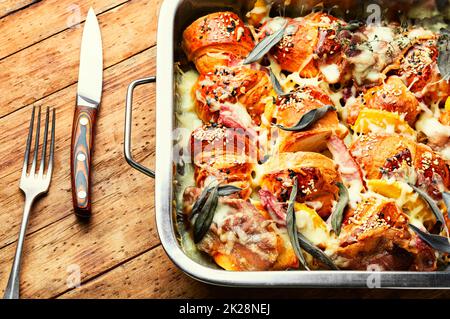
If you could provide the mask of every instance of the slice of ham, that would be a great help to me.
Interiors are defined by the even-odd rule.
[[[225,103],[220,106],[220,112],[218,120],[218,124],[231,128],[242,129],[251,138],[257,138],[258,134],[253,127],[253,123],[251,117],[243,106],[238,104],[233,104]]]
[[[259,190],[259,194],[263,207],[267,210],[271,217],[277,224],[282,225],[286,225],[286,211],[283,206],[284,206],[283,203],[278,202],[276,198],[272,193],[267,190],[263,189]]]
[[[338,165],[338,170],[343,180],[347,186],[352,185],[359,184],[362,190],[366,190],[365,184],[363,178],[362,170],[350,153],[348,149],[343,140],[333,134],[327,141],[327,146],[333,157],[333,159]]]

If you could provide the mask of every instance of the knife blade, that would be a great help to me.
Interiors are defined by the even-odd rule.
[[[103,65],[102,42],[99,24],[93,9],[90,7],[86,20],[83,31],[80,54],[80,58],[79,73],[77,91],[77,100],[75,109],[72,129],[71,152],[71,173],[72,195],[74,211],[77,216],[84,217],[91,217],[91,168],[96,118],[101,99],[102,92],[103,72]]]

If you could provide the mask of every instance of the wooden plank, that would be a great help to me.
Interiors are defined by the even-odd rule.
[[[43,106],[51,105],[57,109],[57,124],[55,166],[54,174],[49,194],[37,203],[30,219],[30,231],[41,230],[27,237],[24,251],[22,288],[24,297],[51,297],[66,289],[67,267],[73,264],[80,265],[83,279],[89,278],[157,244],[153,215],[153,181],[127,165],[123,156],[123,129],[125,97],[127,86],[132,80],[154,74],[156,47],[143,52],[105,71],[104,94],[97,126],[93,182],[93,219],[86,225],[77,220],[72,212],[69,175],[70,137],[76,85],[71,86],[39,102]],[[4,245],[16,239],[22,212],[23,201],[18,186],[18,182],[31,105],[0,120],[2,131],[0,143],[1,167],[0,207],[3,207],[0,217],[0,242]],[[136,159],[151,167],[153,166],[154,142],[154,109],[155,95],[154,88],[149,87],[136,91],[133,119],[134,152]],[[15,245],[9,245],[0,250],[0,289],[4,289],[12,261]]]
[[[89,282],[69,291],[59,298],[197,298],[235,298],[246,299],[259,298],[263,299],[272,298],[317,298],[322,299],[339,298],[450,298],[450,292],[439,290],[390,290],[360,289],[244,289],[217,287],[201,283],[189,277],[183,273],[169,260],[161,246],[158,247],[142,255]]]
[[[104,75],[105,81],[103,99],[100,111],[99,127],[97,131],[96,140],[97,144],[94,160],[99,160],[101,166],[109,160],[108,156],[112,156],[119,162],[117,167],[110,167],[110,174],[128,167],[123,160],[121,145],[123,139],[122,134],[124,101],[127,86],[132,80],[155,73],[155,48],[144,52],[107,70]],[[22,196],[18,189],[22,158],[28,129],[28,124],[30,113],[30,106],[4,118],[0,119],[0,126],[2,130],[0,137],[0,154],[5,154],[0,159],[0,179],[1,183],[0,200],[0,207],[7,207],[10,213],[0,214],[0,248],[15,240],[19,225],[22,206]],[[76,85],[71,86],[36,103],[34,105],[51,106],[56,107],[58,119],[57,125],[56,156],[55,169],[52,188],[48,197],[38,203],[37,210],[41,212],[30,221],[29,228],[32,232],[71,213],[70,199],[69,162],[71,128],[76,91]],[[148,147],[150,140],[149,130],[151,126],[147,121],[154,121],[147,115],[135,133],[144,143],[138,147],[146,147],[140,151],[149,153]],[[94,176],[101,187],[102,192],[106,191],[103,184],[110,175],[103,177],[97,172]],[[113,132],[108,131],[107,135],[102,135],[102,127],[115,128]],[[154,92],[149,90],[149,99],[153,102]],[[61,207],[61,200],[66,204]]]
[[[92,0],[75,2],[72,0],[47,0],[3,18],[0,22],[0,59],[19,51],[55,34],[69,28],[81,28],[80,23],[84,22],[90,6],[94,8],[97,15],[127,1],[128,0]],[[36,1],[26,0],[24,4]]]
[[[0,61],[0,89],[2,93],[0,97],[0,118],[24,106],[34,102],[76,82],[78,77],[79,53],[81,38],[82,28],[75,28],[66,30],[27,49],[17,53]],[[103,14],[99,18],[102,33],[104,56],[104,66],[108,67],[126,59],[133,55],[154,45],[156,40],[156,27],[157,21],[156,17],[161,0],[133,0]]]
[[[161,246],[157,247],[134,259],[97,278],[86,284],[82,284],[79,288],[73,289],[61,296],[61,298],[170,298],[178,298],[195,296],[200,298],[207,296],[209,290],[213,290],[209,286],[198,282],[184,275],[167,257]],[[140,275],[140,280],[137,280]]]
[[[38,2],[42,0],[0,0],[0,18],[4,17],[12,13],[27,7],[32,4],[33,4]]]

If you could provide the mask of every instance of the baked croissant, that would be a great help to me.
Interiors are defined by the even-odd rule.
[[[426,102],[440,100],[444,101],[450,96],[450,85],[449,81],[442,80],[442,78],[438,68],[437,63],[439,53],[436,39],[431,39],[415,45],[406,53],[399,66],[398,74],[405,82],[411,92],[424,99]]]
[[[221,211],[220,215],[216,214],[209,230],[205,236],[197,245],[198,249],[210,255],[218,265],[227,270],[237,271],[254,270],[270,270],[275,266],[279,256],[284,250],[282,241],[270,222],[250,202],[239,199],[235,199],[227,197],[224,198],[220,197],[218,205]],[[194,202],[200,195],[200,189],[192,187],[185,190],[184,197],[184,202],[188,206],[192,206]]]
[[[318,30],[307,22],[307,20],[302,18],[295,19],[287,18],[275,18],[266,23],[262,28],[260,32],[262,38],[269,34],[273,33],[279,29],[280,25],[287,23],[285,34],[281,41],[273,48],[271,52],[273,56],[279,64],[282,70],[292,72],[299,72],[302,77],[315,77],[319,72],[314,62],[313,58],[314,48],[317,41]]]
[[[414,141],[408,138],[397,135],[383,135],[369,134],[359,137],[352,145],[350,149],[352,155],[359,164],[365,173],[367,179],[379,179],[383,177],[393,177],[400,180],[405,180],[410,182],[416,179],[415,183],[425,188],[431,196],[438,198],[441,196],[441,186],[450,187],[450,175],[448,167],[443,159],[429,147],[423,144]]]
[[[444,212],[444,195],[450,188],[449,153],[450,119],[450,85],[443,73],[438,34],[421,26],[409,27],[386,21],[381,24],[344,21],[322,12],[315,12],[299,18],[269,17],[274,11],[268,2],[258,0],[247,17],[248,29],[236,14],[227,11],[211,14],[194,21],[184,32],[182,47],[199,72],[182,69],[177,77],[177,122],[191,133],[189,142],[193,173],[176,179],[185,196],[177,198],[177,204],[189,218],[184,220],[185,230],[193,230],[196,247],[224,269],[235,271],[261,271],[297,268],[321,269],[435,271],[447,257],[445,243],[427,239],[413,225],[434,235],[445,235],[440,221],[450,228],[450,219],[446,213],[441,221],[431,200]],[[258,55],[259,61],[244,65],[243,61],[255,48],[254,40],[260,42],[277,32],[277,37]],[[210,197],[210,184],[217,183],[218,198]],[[195,217],[191,216],[195,202],[200,207],[207,200]],[[298,189],[293,197],[294,180]],[[351,139],[343,139],[351,131]]]
[[[193,161],[195,168],[194,172],[196,182],[199,187],[204,187],[208,182],[210,177],[215,177],[219,182],[236,186],[242,189],[240,196],[245,199],[250,195],[251,191],[250,187],[252,178],[251,174],[257,161],[258,151],[248,135],[243,131],[231,129],[215,125],[201,126],[193,132],[191,138],[191,152]]]
[[[284,38],[273,48],[271,52],[273,56],[279,64],[282,70],[292,72],[298,72],[303,77],[316,77],[320,72],[329,83],[338,83],[346,71],[348,65],[343,55],[343,47],[340,38],[346,34],[338,32],[338,28],[346,25],[345,22],[325,13],[312,13],[304,17],[295,19],[287,18],[276,18],[269,21],[262,26],[260,33],[262,38],[269,34],[273,34],[280,26],[287,22]]]
[[[204,74],[210,72],[214,72],[217,66],[230,66],[235,65],[249,54],[254,46],[251,33],[239,16],[231,12],[217,12],[205,16],[198,19],[185,29],[183,36],[183,41],[182,46],[189,60],[194,62],[199,73]]]
[[[371,88],[364,94],[363,103],[356,103],[350,106],[348,119],[347,120],[349,124],[354,124],[359,114],[360,109],[364,107],[383,110],[391,112],[395,112],[403,116],[409,125],[413,127],[420,112],[419,102],[412,92],[409,91],[407,87],[399,77],[390,76],[384,84]]]
[[[318,153],[306,152],[297,152],[295,153],[281,153],[271,158],[264,164],[263,169],[264,173],[260,181],[261,189],[269,191],[280,202],[286,202],[289,198],[293,183],[293,178],[297,175],[298,183],[298,192],[296,201],[302,203],[308,202],[313,203],[319,215],[324,218],[328,217],[331,214],[333,202],[338,198],[338,188],[335,183],[341,179],[336,169],[336,164],[329,158]]]
[[[299,88],[294,92],[286,96],[281,96],[277,98],[272,108],[268,107],[265,114],[269,122],[275,123],[286,128],[295,126],[303,116],[310,111],[328,105],[333,105],[330,97],[318,87],[306,86]],[[318,120],[308,129],[296,132],[279,129],[279,152],[314,151],[321,151],[326,149],[326,141],[334,132],[341,137],[346,133],[340,128],[337,113],[335,110],[330,109],[323,117]]]
[[[247,67],[217,67],[214,72],[210,72],[200,76],[193,89],[194,100],[196,101],[196,111],[200,119],[205,123],[216,122],[220,119],[223,121],[228,109],[236,109],[240,107],[236,103],[243,105],[250,116],[254,124],[259,125],[261,122],[261,115],[264,111],[265,105],[265,101],[272,91],[272,87],[269,77],[265,71],[252,69]],[[251,126],[248,120],[240,124],[242,126]],[[245,114],[240,116],[241,122],[246,116]]]
[[[426,271],[436,270],[436,259],[433,249],[428,246],[415,235],[408,231],[408,217],[396,205],[394,201],[390,201],[380,197],[368,197],[359,203],[355,210],[349,210],[345,216],[340,236],[340,246],[336,253],[339,257],[344,259],[342,268],[357,270],[403,270]],[[375,265],[377,269],[369,269]]]

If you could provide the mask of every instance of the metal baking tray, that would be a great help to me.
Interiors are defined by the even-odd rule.
[[[182,31],[194,20],[208,13],[223,10],[231,10],[241,15],[251,9],[255,0],[165,0],[160,11],[159,17],[157,43],[157,76],[137,80],[131,83],[128,89],[126,107],[124,152],[127,162],[134,168],[151,177],[155,177],[155,210],[158,234],[165,251],[172,261],[189,276],[203,282],[222,286],[245,287],[346,287],[379,288],[450,288],[450,271],[428,272],[386,271],[306,271],[300,270],[284,271],[235,272],[216,269],[200,264],[188,257],[181,248],[174,225],[174,189],[173,185],[174,169],[173,153],[175,121],[174,114],[175,104],[175,63],[184,57],[180,47]],[[132,96],[134,88],[141,84],[156,82],[157,97],[156,126],[156,178],[153,171],[134,161],[131,154]],[[339,0],[324,1],[306,0],[293,0],[275,4],[273,10],[288,16],[297,16],[321,2],[328,8],[338,10],[348,18],[366,16],[370,14],[367,5],[378,4],[386,17],[395,18],[402,7],[415,5],[422,0],[375,1]],[[436,7],[449,13],[447,0],[430,0]]]

